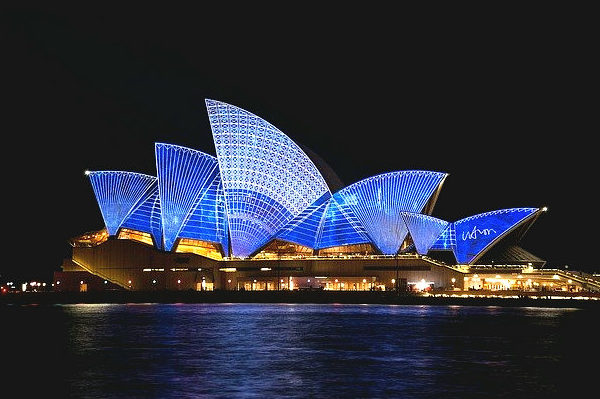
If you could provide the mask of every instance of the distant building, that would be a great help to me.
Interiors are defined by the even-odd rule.
[[[518,246],[521,239],[546,208],[528,207],[495,210],[452,222],[431,216],[447,174],[433,171],[407,170],[380,174],[343,187],[334,172],[312,151],[302,148],[271,124],[243,109],[219,101],[205,100],[217,156],[173,144],[155,143],[156,177],[128,171],[87,171],[106,228],[71,239],[74,252],[55,276],[55,289],[88,289],[105,287],[138,290],[213,290],[241,290],[315,289],[338,290],[531,289],[536,285],[550,289],[579,290],[585,286],[562,273],[558,278],[540,269],[546,262]]]

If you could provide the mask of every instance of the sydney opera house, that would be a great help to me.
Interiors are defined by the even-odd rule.
[[[442,220],[432,215],[447,173],[422,170],[402,170],[376,175],[343,187],[334,172],[312,151],[299,145],[270,123],[241,108],[215,100],[205,100],[217,156],[173,144],[155,143],[156,175],[108,170],[86,172],[104,222],[104,228],[71,239],[72,257],[63,262],[62,271],[55,274],[55,289],[83,291],[106,288],[133,290],[285,290],[301,289],[342,290],[494,290],[542,287],[565,290],[579,289],[582,285],[566,276],[544,271],[544,261],[519,246],[522,237],[546,209],[535,207],[499,209],[452,221]]]

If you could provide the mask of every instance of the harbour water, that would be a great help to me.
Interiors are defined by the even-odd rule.
[[[417,398],[537,398],[566,397],[583,392],[597,398],[599,312],[585,309],[462,306],[299,304],[73,304],[32,306],[8,305],[0,307],[2,364],[2,391],[32,397],[40,394],[78,398],[293,398],[315,397],[336,398]]]

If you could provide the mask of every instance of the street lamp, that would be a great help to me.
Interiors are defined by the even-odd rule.
[[[394,283],[396,292],[399,296],[399,269],[398,258],[398,254],[397,251],[394,255],[395,260],[396,278],[392,280]]]

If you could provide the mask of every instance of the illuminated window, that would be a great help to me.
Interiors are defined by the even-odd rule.
[[[90,247],[98,245],[108,240],[109,235],[106,229],[101,230],[96,232],[89,232],[82,235],[71,240],[71,245],[75,247]]]
[[[178,243],[175,252],[188,253],[192,253],[204,256],[213,259],[219,260],[223,258],[221,249],[220,244],[198,240],[191,239],[185,238],[181,238]]]
[[[153,240],[151,234],[140,231],[123,228],[121,228],[119,232],[118,239],[128,239],[144,243],[149,245],[153,245]]]
[[[275,259],[281,257],[304,257],[311,256],[313,252],[311,248],[298,244],[280,240],[273,240],[262,250],[254,258],[267,259]]]
[[[376,252],[372,244],[368,243],[358,244],[338,246],[331,247],[325,248],[319,250],[319,256],[329,256],[352,255],[368,255],[375,254]]]

